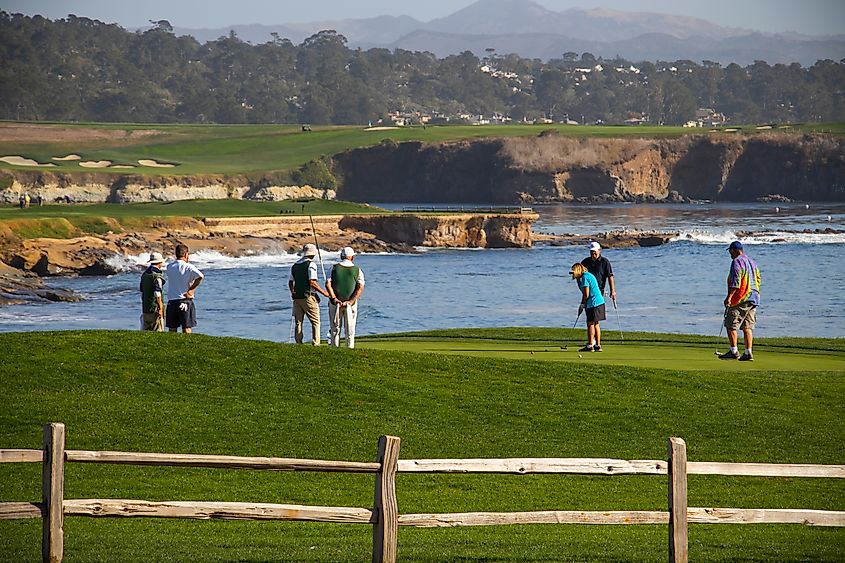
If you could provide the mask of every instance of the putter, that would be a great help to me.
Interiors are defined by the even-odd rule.
[[[714,351],[714,355],[719,356],[718,347],[718,343],[721,338],[722,331],[723,331],[726,318],[728,310],[728,307],[725,307],[722,322],[717,340],[716,347]]]
[[[618,327],[619,325],[620,337],[623,344],[624,342],[624,337],[622,329],[619,315],[616,300],[614,299],[612,300],[617,319]]]
[[[579,308],[579,311],[575,321],[572,328],[575,329],[580,318],[582,312]]]

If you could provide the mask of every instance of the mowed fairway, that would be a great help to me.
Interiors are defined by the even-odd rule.
[[[714,338],[683,335],[625,334],[625,344],[607,341],[607,352],[579,360],[572,350],[583,332],[535,327],[444,331],[365,338],[355,351],[229,338],[117,331],[0,333],[0,448],[41,448],[41,425],[55,420],[67,424],[67,449],[240,455],[359,461],[374,461],[380,433],[401,437],[400,459],[453,458],[594,457],[626,459],[665,459],[667,437],[684,437],[691,461],[843,464],[845,448],[845,374],[841,339],[761,339],[758,361],[750,366],[712,358]],[[368,561],[371,555],[372,530],[370,525],[86,517],[67,516],[64,538],[66,561]],[[65,498],[251,502],[372,508],[374,476],[69,463],[65,469]],[[557,510],[667,510],[666,476],[486,475],[433,475],[400,473],[396,481],[399,514]],[[518,525],[436,529],[399,528],[398,560],[418,562],[667,561],[667,526]],[[845,529],[786,525],[691,525],[690,561],[841,561],[845,548]],[[845,479],[689,476],[689,506],[845,510]],[[0,520],[0,562],[34,561],[39,559],[41,522]],[[40,501],[41,464],[0,464],[0,501]],[[702,368],[651,364],[647,354],[665,349],[679,355],[699,354]],[[769,346],[786,361],[797,355],[799,368],[767,368]]]

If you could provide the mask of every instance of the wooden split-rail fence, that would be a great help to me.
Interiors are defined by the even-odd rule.
[[[43,449],[0,449],[0,462],[42,462],[42,502],[0,502],[0,519],[42,518],[42,560],[56,563],[63,559],[64,516],[311,521],[371,525],[373,529],[372,561],[394,562],[397,558],[398,526],[441,527],[522,524],[668,524],[668,561],[675,563],[688,561],[688,524],[800,524],[812,526],[845,526],[845,511],[798,509],[754,509],[689,507],[687,503],[687,475],[845,478],[845,465],[687,462],[686,445],[682,438],[668,438],[668,460],[628,460],[593,458],[459,459],[399,460],[400,438],[391,436],[380,436],[376,462],[358,462],[264,457],[71,450],[65,450],[65,426],[60,423],[45,424]],[[89,463],[322,472],[373,473],[375,478],[374,508],[315,506],[264,503],[90,499],[65,499],[64,494],[65,463]],[[505,474],[668,475],[668,511],[587,511],[479,512],[440,514],[399,514],[395,483],[396,472],[421,473],[500,473]]]

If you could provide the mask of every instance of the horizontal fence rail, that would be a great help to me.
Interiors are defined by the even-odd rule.
[[[369,525],[373,527],[373,561],[397,561],[397,531],[400,526],[428,528],[528,524],[636,525],[668,525],[670,562],[687,562],[688,524],[788,524],[845,527],[845,511],[805,509],[778,509],[709,507],[689,507],[687,500],[688,475],[706,475],[799,478],[845,478],[845,465],[697,462],[687,461],[685,441],[670,437],[667,460],[628,460],[608,458],[511,458],[399,460],[399,437],[381,436],[375,462],[340,461],[271,457],[77,450],[65,450],[64,425],[56,422],[44,426],[44,449],[0,449],[0,463],[42,463],[42,502],[0,502],[0,520],[41,518],[43,523],[42,560],[58,562],[63,558],[64,516],[125,518],[138,517],[196,519],[301,521]],[[375,474],[374,508],[318,506],[245,502],[157,501],[130,499],[64,499],[64,475],[66,463],[129,464],[133,465],[283,471],[366,473]],[[599,476],[642,475],[667,475],[669,491],[668,511],[581,511],[559,510],[515,512],[475,512],[428,514],[399,514],[395,479],[397,473],[467,474],[472,473],[505,474],[574,474]]]
[[[445,459],[399,460],[399,473],[494,473],[517,474],[552,474],[556,473],[573,474],[612,475],[639,474],[664,475],[667,473],[667,462],[659,460],[629,460],[590,458],[504,458],[500,459]]]
[[[335,507],[261,503],[181,501],[170,501],[160,502],[137,500],[107,499],[86,499],[82,500],[65,500],[64,505],[64,514],[69,515],[100,517],[149,517],[164,518],[246,520],[310,521],[315,522],[369,524],[375,523],[372,509],[345,507]]]

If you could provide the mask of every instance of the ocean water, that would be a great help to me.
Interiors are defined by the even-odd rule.
[[[739,231],[755,231],[755,235],[741,239],[763,273],[762,299],[755,336],[845,337],[845,299],[841,285],[845,272],[845,234],[794,233],[806,229],[845,229],[845,204],[743,204],[637,205],[615,204],[598,206],[556,205],[538,207],[537,232],[588,234],[614,229],[680,231],[676,241],[653,248],[607,249],[603,253],[613,264],[618,296],[618,312],[610,308],[603,329],[613,335],[621,331],[650,331],[718,335],[721,325],[726,276],[731,259],[725,249]],[[367,280],[359,311],[358,331],[360,335],[424,329],[511,326],[574,326],[580,294],[567,274],[570,265],[588,255],[584,246],[536,246],[530,249],[429,249],[416,254],[364,254],[355,258]],[[287,287],[289,267],[298,257],[289,253],[234,258],[211,252],[192,253],[192,261],[207,275],[196,296],[199,325],[195,332],[287,342],[291,333],[291,304]],[[0,331],[91,329],[137,329],[140,311],[138,281],[144,256],[114,257],[127,272],[112,276],[52,279],[48,283],[78,291],[86,299],[79,303],[29,304],[0,308]],[[326,269],[338,258],[336,253],[322,253]],[[322,333],[329,328],[324,302]]]

